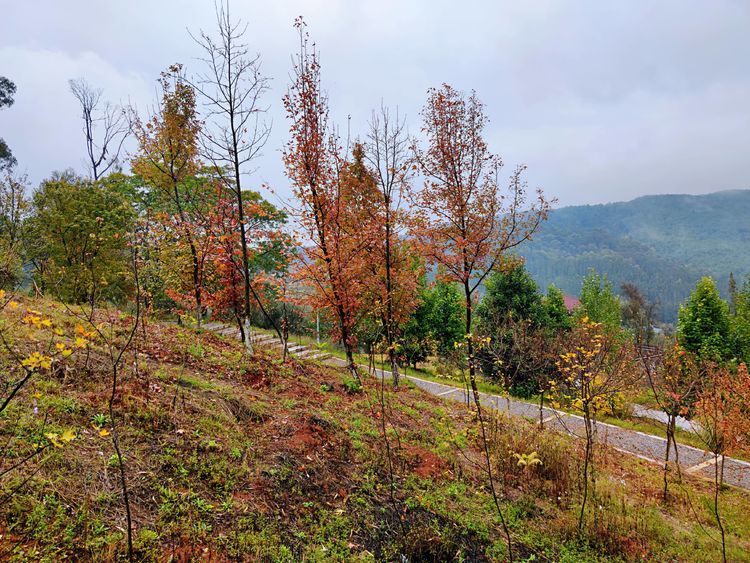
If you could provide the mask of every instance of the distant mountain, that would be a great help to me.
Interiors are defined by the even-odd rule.
[[[600,273],[607,273],[617,292],[622,282],[634,282],[649,298],[659,300],[661,317],[665,322],[675,322],[679,306],[688,296],[700,277],[708,274],[716,280],[722,293],[726,295],[729,275],[732,271],[739,283],[750,270],[750,190],[733,190],[697,196],[685,195],[662,195],[641,197],[629,202],[567,207],[554,210],[534,240],[519,250],[526,259],[527,267],[543,289],[552,282],[568,294],[579,295],[582,277],[593,267]]]

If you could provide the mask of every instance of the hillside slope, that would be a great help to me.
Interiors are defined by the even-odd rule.
[[[668,322],[674,322],[679,305],[689,294],[700,277],[706,275],[714,276],[722,291],[726,292],[729,274],[733,272],[738,280],[750,272],[750,223],[746,220],[750,212],[750,190],[734,190],[698,196],[682,195],[662,195],[641,197],[629,202],[569,207],[554,210],[534,241],[521,250],[530,271],[542,288],[553,283],[568,293],[578,295],[582,278],[592,267],[607,273],[617,289],[624,282],[635,282],[650,298],[660,301],[662,318]]]
[[[354,561],[391,560],[430,561],[500,561],[506,557],[504,537],[483,468],[476,417],[463,406],[445,402],[406,385],[394,392],[368,376],[362,391],[348,379],[347,371],[309,363],[282,362],[263,353],[248,359],[239,342],[209,333],[153,322],[138,329],[132,352],[125,355],[114,404],[133,514],[137,561]],[[4,383],[16,372],[13,359],[60,348],[76,352],[59,356],[31,379],[0,417],[0,561],[123,560],[126,552],[123,501],[107,417],[111,380],[105,342],[85,330],[75,312],[49,301],[21,299],[17,308],[0,312],[0,332],[8,346],[0,356]],[[490,450],[501,506],[510,525],[516,557],[547,561],[716,560],[717,548],[710,509],[711,484],[688,477],[669,506],[660,505],[660,474],[652,464],[604,448],[598,466],[596,507],[582,536],[575,531],[581,490],[577,475],[582,448],[570,438],[545,431],[524,420],[501,417],[490,424]],[[750,523],[744,518],[750,495],[730,489],[722,494],[732,558],[739,561],[750,551]],[[94,319],[117,347],[125,340],[132,318],[114,311]],[[536,452],[543,464],[524,469],[515,458]]]

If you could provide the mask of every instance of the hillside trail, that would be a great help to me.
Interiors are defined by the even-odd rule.
[[[601,422],[595,422],[600,440],[619,451],[662,466],[666,447],[666,438]],[[679,462],[685,473],[713,479],[715,459],[712,453],[684,444],[677,444]],[[540,419],[539,405],[512,398],[479,392],[481,404],[490,408],[533,420]],[[545,425],[581,439],[586,435],[583,417],[544,406],[541,417]],[[409,381],[424,391],[441,398],[467,404],[470,400],[465,389],[401,373],[400,377]],[[725,456],[724,461],[724,483],[750,491],[750,462]],[[345,361],[330,354],[301,344],[293,345],[289,344],[287,349],[290,354],[299,359],[320,361],[332,366],[347,367]],[[281,351],[283,346],[275,336],[264,334],[255,334],[252,341],[256,346]],[[239,329],[223,323],[212,322],[204,324],[203,328],[226,336],[239,337]],[[390,378],[392,374],[388,370],[375,369],[374,376]],[[658,410],[647,414],[645,407],[641,407],[641,416],[658,415]],[[685,429],[690,430],[690,421],[683,421],[687,424]],[[360,366],[367,371],[368,366]]]

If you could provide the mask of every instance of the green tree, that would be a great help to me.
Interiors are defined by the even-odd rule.
[[[653,337],[654,332],[653,327],[657,305],[655,302],[649,301],[635,284],[627,282],[621,285],[621,292],[624,297],[624,302],[622,308],[622,317],[624,324],[630,331],[633,334],[636,345],[649,344]]]
[[[489,336],[508,316],[518,319],[530,320],[534,325],[538,326],[544,324],[544,309],[542,299],[536,283],[520,261],[512,264],[510,268],[493,272],[487,279],[485,295],[477,308],[478,331]]]
[[[30,215],[25,234],[27,253],[35,269],[35,278],[43,290],[49,290],[62,299],[77,303],[88,302],[93,304],[101,299],[121,301],[128,295],[131,285],[127,236],[131,232],[135,216],[132,204],[110,183],[93,181],[79,177],[69,171],[55,174],[49,179],[44,181],[33,195]]]
[[[740,361],[750,365],[750,275],[746,277],[741,289],[735,291],[734,296],[734,310],[730,320],[731,343],[733,355]]]
[[[4,178],[0,179],[0,289],[6,288],[12,288],[18,285],[23,276],[22,227],[28,206],[28,202],[25,196],[27,181],[25,176],[18,177],[12,174],[12,170],[8,168],[5,172]]]
[[[572,317],[565,305],[563,292],[553,284],[549,285],[546,296],[542,299],[542,303],[544,314],[544,325],[552,333],[564,330],[568,330],[572,328]]]
[[[425,361],[429,355],[437,354],[442,357],[448,357],[454,349],[454,343],[462,340],[464,332],[463,304],[457,285],[439,280],[429,288],[423,281],[419,296],[419,305],[403,327],[399,347],[401,356],[410,364],[416,367],[416,363]]]
[[[16,87],[14,83],[6,77],[0,76],[0,110],[4,107],[9,107],[15,102],[13,97],[16,91]],[[0,170],[7,168],[11,168],[15,165],[16,161],[12,154],[12,153],[6,142],[0,137]]]
[[[680,309],[678,316],[677,331],[678,339],[684,348],[705,358],[716,360],[727,360],[731,354],[729,343],[730,327],[729,308],[726,302],[720,298],[719,292],[713,279],[709,277],[704,277],[698,283],[687,302]]]
[[[593,322],[602,324],[608,330],[615,331],[619,330],[621,322],[621,308],[619,300],[613,292],[611,283],[605,273],[602,277],[592,268],[589,273],[583,280],[580,299],[581,304],[576,313],[578,318],[587,317]]]

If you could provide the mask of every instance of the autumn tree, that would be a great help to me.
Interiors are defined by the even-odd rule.
[[[9,167],[4,172],[4,177],[0,179],[0,288],[11,289],[17,286],[23,277],[23,224],[28,211],[28,200],[25,194],[28,182],[25,176],[15,175]]]
[[[721,536],[723,562],[727,562],[726,551],[726,531],[721,517],[720,492],[723,483],[724,465],[724,457],[750,443],[750,376],[746,364],[740,364],[733,374],[733,369],[708,360],[703,367],[704,377],[695,405],[695,418],[698,422],[697,433],[709,452],[713,455],[714,485],[713,511]]]
[[[199,157],[199,137],[201,126],[196,109],[196,98],[194,90],[182,77],[181,65],[173,65],[160,77],[161,99],[159,108],[145,123],[135,116],[133,130],[138,141],[139,149],[131,162],[133,171],[141,176],[153,195],[154,215],[161,223],[169,238],[177,245],[187,249],[189,253],[190,289],[196,321],[201,326],[204,304],[204,267],[208,246],[204,229],[200,224],[201,208],[207,206],[212,190],[210,185],[196,177],[201,165]],[[178,253],[176,257],[178,268],[182,265]],[[182,286],[181,273],[178,271],[178,282]]]
[[[415,232],[431,263],[441,264],[445,278],[459,284],[463,289],[465,304],[465,334],[472,334],[474,295],[487,276],[501,264],[507,251],[530,239],[548,213],[550,205],[539,189],[533,202],[528,202],[527,186],[523,178],[524,166],[518,166],[511,175],[507,191],[502,190],[499,183],[499,173],[502,166],[501,159],[490,152],[483,135],[488,120],[484,113],[484,106],[473,92],[467,97],[446,84],[441,87],[429,90],[427,103],[422,111],[423,122],[422,131],[426,138],[426,147],[414,147],[419,170],[425,179],[423,188],[415,195],[414,202],[420,215],[418,227]],[[472,341],[468,340],[469,373],[473,380],[476,368]]]
[[[676,342],[665,350],[649,351],[643,348],[638,348],[641,361],[648,383],[658,407],[666,416],[666,445],[663,469],[663,501],[668,501],[668,476],[670,468],[670,456],[673,449],[675,466],[679,473],[679,451],[676,440],[676,424],[678,417],[686,417],[690,412],[700,390],[701,372],[694,356]]]
[[[216,14],[218,35],[214,37],[202,31],[194,39],[203,52],[202,61],[205,70],[191,82],[205,101],[207,124],[202,140],[202,153],[221,175],[225,187],[231,191],[237,201],[234,207],[238,214],[235,224],[239,230],[244,300],[243,318],[245,326],[242,333],[246,346],[251,350],[250,337],[251,295],[259,302],[258,296],[254,292],[250,270],[250,244],[244,200],[245,188],[243,177],[252,171],[252,163],[261,153],[270,133],[270,125],[263,120],[266,109],[261,103],[262,96],[268,90],[268,79],[261,71],[261,58],[259,54],[252,54],[245,41],[246,25],[230,18],[229,5],[222,1],[217,7]],[[280,337],[280,331],[275,327]]]
[[[370,220],[373,225],[373,235],[370,248],[371,258],[370,267],[375,283],[372,293],[376,303],[374,309],[378,312],[385,335],[385,340],[391,369],[393,385],[397,387],[399,380],[397,343],[399,338],[399,327],[406,321],[417,305],[416,298],[420,276],[420,263],[416,260],[412,242],[406,236],[408,214],[402,204],[410,182],[412,170],[409,164],[409,143],[404,121],[400,120],[397,111],[394,116],[384,105],[379,111],[373,111],[369,126],[369,131],[364,153],[377,189],[375,204],[370,210]]]
[[[293,82],[284,98],[284,104],[290,124],[290,138],[284,150],[284,164],[300,207],[296,218],[308,245],[302,251],[297,274],[310,290],[306,300],[315,308],[328,312],[335,322],[337,334],[345,349],[349,369],[355,378],[360,379],[354,359],[355,329],[362,316],[363,277],[365,252],[370,244],[371,226],[368,220],[368,208],[376,195],[372,178],[367,174],[362,152],[355,154],[352,163],[345,158],[337,136],[328,126],[328,99],[321,90],[319,61],[317,51],[310,44],[303,19],[299,18],[294,22],[299,34],[299,52],[293,66]]]
[[[97,180],[108,172],[114,170],[118,163],[123,144],[129,133],[129,124],[125,113],[120,107],[102,99],[102,89],[93,87],[83,78],[69,80],[70,91],[79,103],[84,132],[87,163],[93,179]]]
[[[583,530],[585,522],[584,518],[590,487],[594,497],[596,492],[594,464],[597,428],[596,423],[600,416],[612,413],[622,399],[622,394],[638,380],[639,372],[634,361],[634,353],[630,346],[603,324],[581,317],[564,344],[564,350],[557,363],[561,380],[555,384],[553,393],[570,407],[581,414],[584,420],[585,438],[584,464],[582,469],[583,495],[578,523],[579,530]]]
[[[207,283],[209,304],[216,315],[230,315],[237,323],[243,342],[250,337],[246,334],[244,280],[245,264],[237,221],[240,213],[236,210],[237,199],[223,187],[218,186],[214,202],[202,220],[210,240],[209,255],[210,265]],[[273,312],[268,310],[269,304],[263,296],[267,291],[271,274],[286,271],[292,251],[293,244],[291,238],[285,232],[286,214],[261,197],[259,193],[247,190],[243,197],[244,212],[248,240],[253,242],[248,247],[248,270],[251,274],[253,290],[256,297],[255,301],[264,318],[273,318]]]

